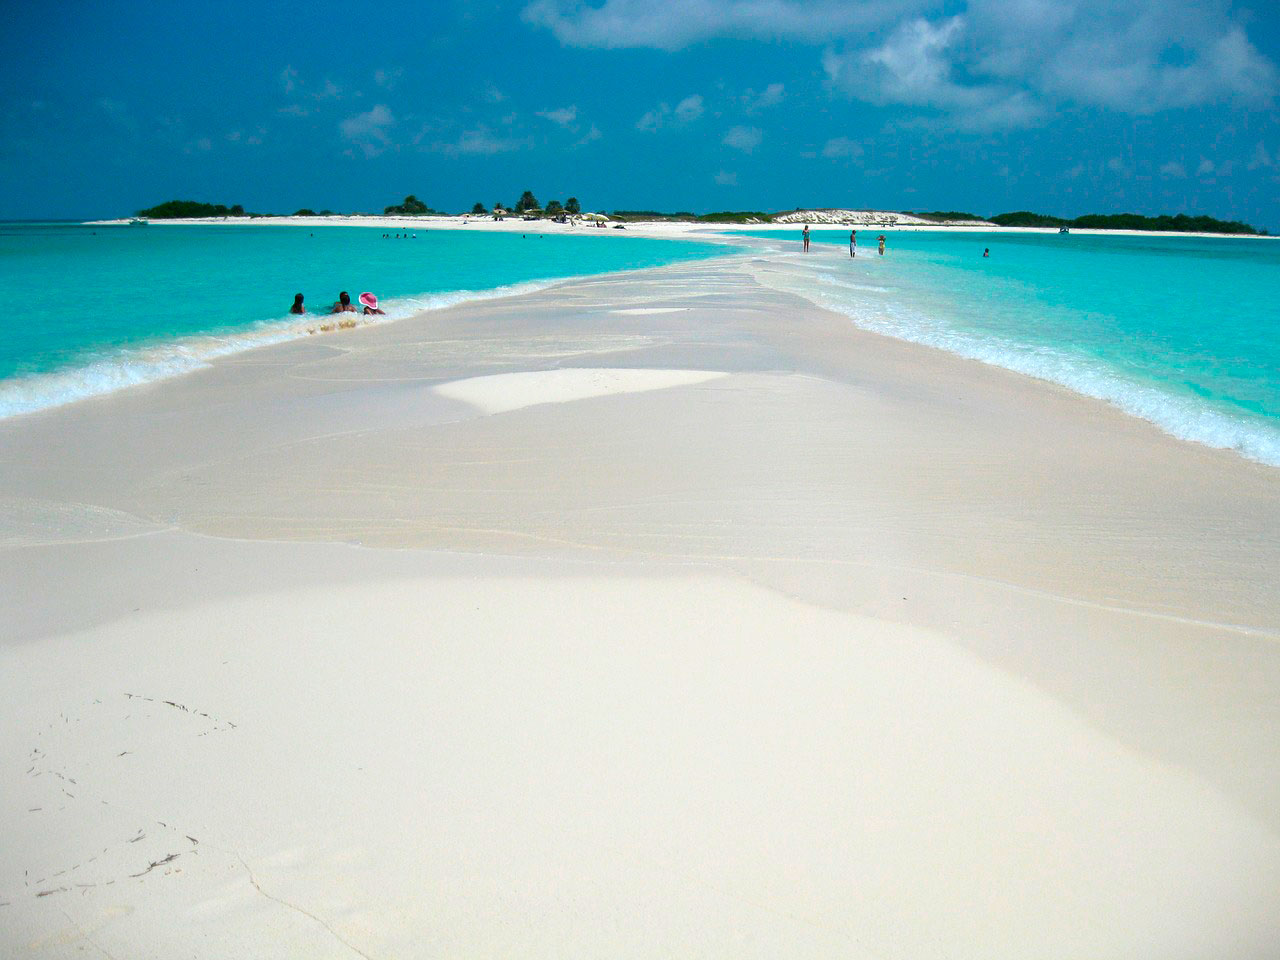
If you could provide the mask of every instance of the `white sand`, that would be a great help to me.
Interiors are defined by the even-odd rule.
[[[564,956],[1265,958],[1280,941],[1280,618],[1280,472],[1173,439],[1106,406],[1018,376],[870,334],[756,282],[750,262],[732,258],[596,280],[237,354],[189,376],[0,423],[0,757],[0,956],[47,958]]]
[[[768,223],[729,223],[650,221],[626,222],[622,230],[615,229],[617,221],[611,221],[602,229],[593,222],[573,221],[562,224],[549,220],[524,221],[517,217],[496,221],[491,218],[465,215],[449,216],[390,216],[357,214],[320,217],[266,216],[251,218],[187,218],[150,221],[153,226],[176,226],[185,224],[325,227],[330,226],[353,226],[413,232],[436,230],[466,230],[487,232],[558,233],[619,238],[628,235],[697,239],[722,238],[724,234],[764,231],[798,235],[806,222],[816,229],[838,230],[851,224],[827,211],[815,211],[811,219],[793,219],[796,214],[788,214],[788,220]],[[852,226],[901,232],[1002,233],[1027,233],[1058,234],[1058,227],[1005,227],[982,223],[959,222],[944,224],[932,223],[913,217],[883,211],[837,211],[838,214],[860,214],[864,216]],[[1071,233],[1083,235],[1162,236],[1210,238],[1280,239],[1272,236],[1078,228],[1072,227]],[[127,219],[88,221],[88,225],[122,226],[128,223]],[[876,218],[885,215],[895,218],[891,225],[882,224]]]
[[[715,371],[634,369],[570,368],[555,370],[491,375],[443,383],[432,388],[437,395],[465,402],[488,414],[502,413],[540,404],[565,402],[624,393],[635,393],[701,383],[728,375]]]

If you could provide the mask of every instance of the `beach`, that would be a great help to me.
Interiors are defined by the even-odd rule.
[[[0,421],[0,583],[3,782],[0,798],[0,951],[12,956],[215,957],[655,956],[742,957],[1270,957],[1280,941],[1280,595],[1280,469],[1178,439],[1103,402],[1021,374],[870,332],[770,281],[777,264],[758,252],[602,276],[222,356],[187,374]]]

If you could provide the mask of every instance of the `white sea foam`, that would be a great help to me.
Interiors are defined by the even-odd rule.
[[[864,295],[884,288],[849,282],[797,264],[794,269],[758,271],[758,279],[767,285],[800,295],[820,306],[849,317],[858,326],[885,335],[942,349],[957,355],[1062,385],[1080,394],[1106,401],[1128,413],[1146,420],[1175,437],[1216,448],[1233,450],[1246,457],[1273,466],[1280,466],[1280,425],[1256,416],[1221,410],[1196,397],[1178,394],[1141,381],[1096,359],[1052,347],[966,332],[887,297],[868,298]]]
[[[172,378],[208,367],[214,359],[272,344],[304,337],[331,318],[323,313],[264,322],[243,331],[219,335],[198,335],[149,345],[105,351],[80,364],[53,371],[20,375],[0,381],[0,419],[58,406],[136,386]],[[385,317],[359,317],[360,322],[376,323],[399,320],[427,311],[442,309],[462,303],[532,293],[566,281],[569,277],[529,282],[480,291],[464,290],[384,300],[380,305],[387,311]]]

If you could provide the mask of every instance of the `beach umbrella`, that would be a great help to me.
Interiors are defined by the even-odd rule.
[[[602,213],[586,213],[582,215],[582,219],[597,221],[608,221],[610,218]]]

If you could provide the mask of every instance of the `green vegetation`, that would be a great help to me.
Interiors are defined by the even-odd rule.
[[[562,213],[564,208],[563,207],[559,200],[550,200],[545,208],[545,213],[549,216],[555,217]]]
[[[1057,227],[1069,225],[1070,221],[1055,217],[1026,211],[1019,211],[991,216],[986,219],[1001,226],[1030,227]]]
[[[515,208],[515,212],[519,214],[534,211],[540,209],[540,205],[532,191],[526,189],[523,193]]]
[[[488,213],[482,202],[476,202],[473,206],[471,213],[474,215],[482,215]]]
[[[700,215],[696,218],[699,222],[720,223],[743,223],[757,221],[764,223],[772,222],[771,215],[763,212],[755,211],[724,211]]]
[[[564,211],[571,215],[578,215],[581,211],[579,200],[575,197],[569,197],[564,206]]]
[[[316,216],[316,212],[308,208],[303,208],[296,211],[292,216],[299,217],[307,217]]]
[[[904,214],[936,222],[957,221],[981,221],[987,218],[970,213],[955,211],[900,211]]]
[[[407,195],[402,204],[384,207],[384,214],[391,215],[422,215],[439,213],[420,201],[413,195]]]
[[[642,221],[729,223],[772,222],[772,215],[763,212],[749,211],[728,211],[708,213],[699,215],[686,211],[671,213],[664,213],[657,211],[635,210],[616,210],[611,213],[612,218],[629,222]]]
[[[186,200],[172,200],[137,212],[137,216],[155,219],[167,219],[209,217],[246,216],[242,206],[238,204],[230,207],[220,204],[211,204]]]
[[[1261,235],[1252,225],[1238,221],[1225,221],[1206,216],[1166,215],[1151,217],[1131,213],[1117,214],[1089,214],[1071,219],[1066,219],[1023,211],[990,216],[991,221],[1002,226],[1055,227],[1075,227],[1089,229],[1127,230]]]

